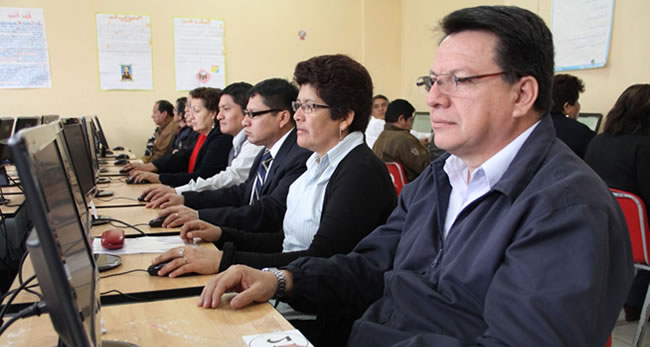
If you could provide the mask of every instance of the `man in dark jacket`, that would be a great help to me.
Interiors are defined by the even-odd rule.
[[[437,146],[449,152],[431,164],[413,184],[406,185],[399,197],[398,206],[386,222],[361,241],[351,253],[326,259],[301,257],[281,270],[258,271],[242,266],[233,267],[209,281],[198,302],[202,307],[217,307],[225,290],[243,291],[229,302],[236,309],[253,302],[262,302],[274,296],[303,312],[364,312],[351,329],[348,346],[604,346],[614,326],[634,275],[631,253],[624,217],[607,187],[588,166],[557,139],[548,112],[550,108],[554,50],[551,32],[539,16],[517,7],[483,6],[455,11],[441,21],[444,35],[429,73],[417,81],[425,89]]]
[[[284,214],[286,210],[286,197],[290,186],[306,169],[305,163],[311,152],[298,146],[296,142],[296,133],[291,102],[295,100],[298,93],[297,88],[286,80],[274,78],[259,82],[249,92],[249,100],[243,123],[248,141],[256,145],[265,146],[252,164],[248,179],[239,185],[218,190],[198,192],[190,191],[183,193],[183,205],[172,206],[160,211],[159,216],[167,216],[162,226],[169,227],[179,226],[191,220],[201,219],[218,226],[224,226],[251,231],[263,231],[268,232],[281,231]],[[264,174],[260,175],[260,171],[264,165]]]
[[[404,170],[408,182],[413,181],[425,168],[429,163],[429,156],[427,150],[417,138],[409,133],[413,126],[414,114],[415,109],[407,100],[401,99],[395,99],[389,105],[385,114],[385,122],[384,129],[375,142],[373,146],[373,151],[383,162],[398,162]]]

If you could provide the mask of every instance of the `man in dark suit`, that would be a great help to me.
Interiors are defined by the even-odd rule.
[[[281,229],[286,206],[286,198],[289,187],[306,169],[305,163],[311,152],[298,146],[296,142],[296,133],[291,102],[297,98],[298,89],[285,80],[281,79],[268,79],[257,84],[249,92],[249,100],[243,123],[248,141],[254,144],[265,146],[256,158],[250,170],[248,179],[240,185],[213,191],[183,192],[183,204],[166,208],[160,212],[158,216],[167,216],[162,226],[175,227],[196,219],[202,219],[218,226],[227,226],[250,231],[276,231]]]
[[[581,158],[583,158],[588,144],[595,135],[595,132],[591,130],[585,125],[576,120],[580,111],[579,94],[584,92],[584,83],[578,78],[568,74],[559,74],[554,76],[552,93],[553,103],[550,114],[556,131],[556,136],[566,144],[577,155]]]

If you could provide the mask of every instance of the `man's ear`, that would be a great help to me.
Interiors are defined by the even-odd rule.
[[[279,119],[279,127],[282,128],[286,126],[287,124],[292,122],[291,117],[292,119],[292,116],[288,110],[285,110],[278,112],[277,117],[281,117]]]
[[[539,92],[539,86],[537,80],[531,76],[523,76],[518,82],[514,84],[514,96],[513,117],[518,118],[524,116],[529,113],[531,109],[533,109],[534,104],[537,99]]]
[[[343,118],[341,118],[341,123],[339,126],[341,131],[348,131],[349,128],[354,119],[355,115],[355,113],[352,109],[345,114]]]
[[[566,116],[568,113],[568,108],[572,107],[573,105],[572,106],[569,102],[565,102],[563,106],[563,112]]]

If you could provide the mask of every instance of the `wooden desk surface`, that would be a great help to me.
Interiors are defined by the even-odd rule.
[[[203,309],[196,306],[197,297],[124,305],[102,306],[101,313],[106,331],[101,340],[114,340],[134,343],[143,346],[246,346],[242,336],[289,330],[295,329],[269,303],[256,304],[239,310],[233,310],[228,303],[235,294],[226,294],[219,309]],[[57,336],[53,329],[48,315],[16,321],[0,338],[0,345],[23,346],[56,346]]]
[[[15,194],[23,194],[23,192],[20,186],[14,185],[12,186],[2,187],[0,188],[3,194],[10,194],[8,195]]]
[[[113,177],[113,181],[109,184],[101,184],[96,187],[102,190],[107,190],[113,192],[113,196],[105,197],[96,197],[93,201],[96,207],[116,207],[137,206],[144,205],[147,203],[138,201],[137,198],[146,187],[152,184],[127,184],[118,180]]]
[[[122,255],[122,264],[116,268],[100,273],[100,290],[103,293],[113,290],[118,290],[122,293],[144,298],[151,298],[155,292],[170,291],[176,291],[180,292],[185,290],[194,288],[198,290],[204,286],[213,275],[200,275],[172,278],[166,277],[150,276],[147,272],[139,271],[106,278],[101,278],[105,276],[137,269],[147,270],[153,259],[159,254],[149,253],[143,254],[136,254]],[[33,294],[23,291],[17,295],[13,303],[16,304],[22,304],[35,302],[39,299]],[[23,267],[23,279],[27,279],[34,274],[33,265],[29,256]],[[214,244],[208,242],[199,244],[202,247],[215,247]],[[19,287],[18,278],[16,278],[10,289],[14,289]],[[118,293],[113,292],[106,295],[117,297]],[[39,288],[34,288],[33,290],[40,293]]]
[[[105,216],[124,221],[130,224],[135,225],[147,234],[152,234],[173,233],[180,234],[180,227],[172,228],[151,228],[148,224],[149,221],[157,216],[160,209],[149,209],[142,206],[133,206],[131,207],[121,207],[97,209],[97,213],[101,216]],[[126,235],[141,235],[138,231],[126,226],[119,226],[119,223],[114,222],[113,224],[107,224],[91,227],[91,235],[94,237],[100,237],[103,231],[116,228],[124,229]]]
[[[100,169],[99,174],[101,176],[122,176],[126,177],[128,175],[125,173],[120,173],[119,170],[124,167],[122,166],[116,166],[112,164],[112,161],[111,164],[107,165],[100,165]]]
[[[9,203],[4,205],[0,205],[0,209],[4,215],[11,215],[15,214],[22,204],[24,203],[25,199],[24,195],[20,195],[14,194],[13,195],[9,195],[5,196],[5,199],[9,199]]]

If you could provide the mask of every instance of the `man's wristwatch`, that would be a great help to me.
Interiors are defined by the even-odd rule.
[[[278,282],[278,286],[274,296],[275,299],[280,299],[284,297],[286,284],[286,280],[283,272],[277,268],[273,267],[271,268],[264,268],[260,271],[267,272],[271,272],[276,278]]]

